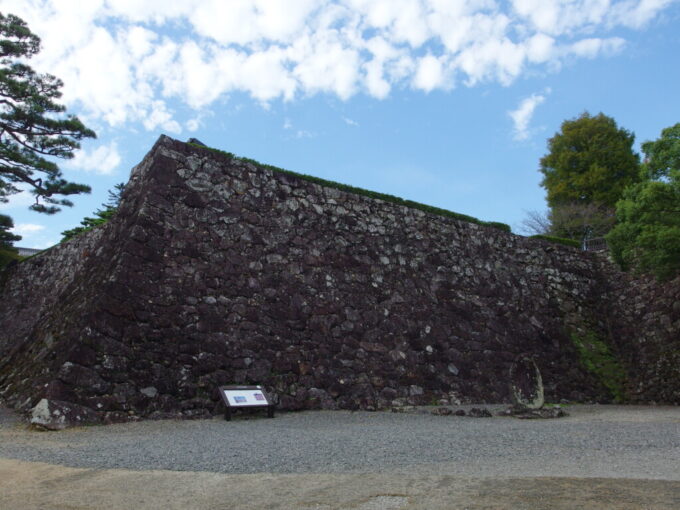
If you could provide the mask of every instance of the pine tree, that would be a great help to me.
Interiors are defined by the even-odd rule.
[[[95,217],[86,217],[80,222],[81,226],[61,232],[63,237],[60,242],[64,242],[107,222],[114,214],[117,210],[120,203],[121,195],[124,189],[124,184],[120,183],[115,185],[113,189],[108,191],[109,198],[106,203],[102,204],[102,208],[94,212]]]
[[[40,52],[40,39],[32,33],[24,21],[15,15],[0,13],[0,202],[7,202],[10,195],[21,192],[20,186],[28,186],[36,201],[29,208],[35,211],[48,214],[59,212],[61,206],[73,206],[72,202],[64,196],[90,192],[90,186],[67,181],[63,178],[61,171],[52,158],[70,159],[80,147],[79,141],[85,138],[96,138],[95,132],[89,129],[74,115],[61,115],[67,108],[56,102],[61,96],[62,81],[50,74],[39,74],[23,62]],[[3,219],[3,225],[7,225],[8,219]]]

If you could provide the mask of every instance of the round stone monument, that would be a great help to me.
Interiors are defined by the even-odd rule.
[[[540,409],[544,404],[544,391],[541,374],[535,362],[532,357],[525,355],[520,355],[513,363],[510,369],[510,388],[513,402],[516,407],[528,409]]]

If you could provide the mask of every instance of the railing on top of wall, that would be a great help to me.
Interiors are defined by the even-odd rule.
[[[601,237],[597,238],[593,238],[584,240],[582,244],[582,250],[587,251],[607,251],[608,249],[607,243],[605,237]]]

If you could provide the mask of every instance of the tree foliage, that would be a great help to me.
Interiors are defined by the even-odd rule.
[[[519,225],[519,231],[527,235],[549,235],[551,227],[549,216],[549,212],[543,212],[535,210],[531,210],[529,211],[525,211],[526,216]]]
[[[568,203],[552,207],[548,215],[550,222],[550,235],[565,238],[573,239],[581,241],[604,236],[613,226],[615,222],[614,209],[593,203]]]
[[[545,212],[533,211],[528,211],[526,217],[522,221],[520,227],[524,233],[531,235],[539,235],[570,239],[580,242],[584,240],[603,236],[611,229],[615,222],[614,209],[590,203],[570,203],[556,206]]]
[[[617,215],[618,223],[606,237],[614,260],[620,264],[623,269],[631,269],[637,272],[654,274],[661,279],[671,278],[680,273],[680,171],[672,171],[668,182],[650,181],[636,185],[628,189],[617,205]]]
[[[13,220],[8,216],[4,215],[0,215],[0,249],[8,249],[12,248],[12,243],[21,239],[22,237],[18,235],[12,233],[8,231],[14,227]]]
[[[634,134],[618,126],[614,119],[601,113],[593,116],[586,112],[576,118],[564,121],[561,126],[561,130],[548,140],[548,152],[540,161],[540,170],[544,176],[541,184],[547,191],[547,202],[551,208],[571,204],[593,204],[613,208],[626,187],[640,180],[639,157],[633,150]]]
[[[8,216],[0,214],[0,268],[2,268],[10,262],[19,258],[17,250],[12,245],[12,243],[21,239],[21,236],[14,234],[10,231],[14,225],[12,219]]]
[[[94,217],[85,217],[81,222],[81,226],[61,232],[63,237],[60,242],[64,242],[107,222],[114,214],[117,210],[120,203],[121,195],[124,189],[124,183],[120,183],[115,185],[113,189],[108,191],[108,199],[106,203],[102,204],[102,208],[94,212]]]
[[[19,185],[27,185],[37,200],[29,207],[35,211],[50,214],[58,212],[61,206],[73,206],[72,202],[64,196],[90,192],[90,186],[65,181],[58,166],[51,158],[72,158],[75,150],[80,148],[79,140],[96,137],[95,132],[87,128],[75,115],[60,115],[67,109],[56,102],[62,95],[60,90],[63,84],[58,78],[48,74],[39,74],[23,62],[40,51],[40,39],[30,31],[25,22],[15,15],[0,13],[0,202],[8,202],[8,196],[20,192]]]
[[[665,177],[669,177],[672,170],[680,170],[680,122],[673,126],[663,129],[660,138],[654,141],[648,141],[642,144],[642,149],[645,155],[645,162],[644,164],[646,176],[651,179],[657,179]]]
[[[638,272],[652,273],[661,279],[668,279],[680,274],[680,123],[663,130],[660,138],[655,141],[645,142],[642,146],[645,156],[645,174],[651,179],[630,187],[626,190],[623,197],[617,204],[616,213],[618,222],[615,228],[608,234],[607,238],[613,258],[625,269],[632,269]]]

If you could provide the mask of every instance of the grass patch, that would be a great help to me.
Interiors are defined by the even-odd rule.
[[[548,241],[554,243],[572,247],[581,248],[581,242],[573,239],[564,238],[546,235],[540,234],[536,235],[533,235],[529,238],[536,239],[540,239]]]
[[[414,209],[421,210],[425,212],[494,228],[507,232],[511,232],[511,227],[505,223],[490,221],[492,222],[483,221],[471,216],[428,205],[387,194],[372,191],[324,179],[283,169],[272,165],[264,164],[249,158],[238,157],[232,153],[219,150],[201,145],[190,143],[191,146],[202,149],[206,149],[232,159],[237,159],[277,173],[286,175],[327,187],[350,193],[397,204]]]
[[[551,409],[556,408],[560,408],[564,409],[578,404],[577,402],[570,402],[568,403],[544,403],[543,408]]]
[[[625,387],[626,377],[625,370],[613,354],[609,346],[593,332],[587,332],[583,337],[575,333],[570,334],[573,343],[577,349],[582,365],[590,372],[597,377],[602,384],[607,388],[616,402],[619,403],[625,401]]]

